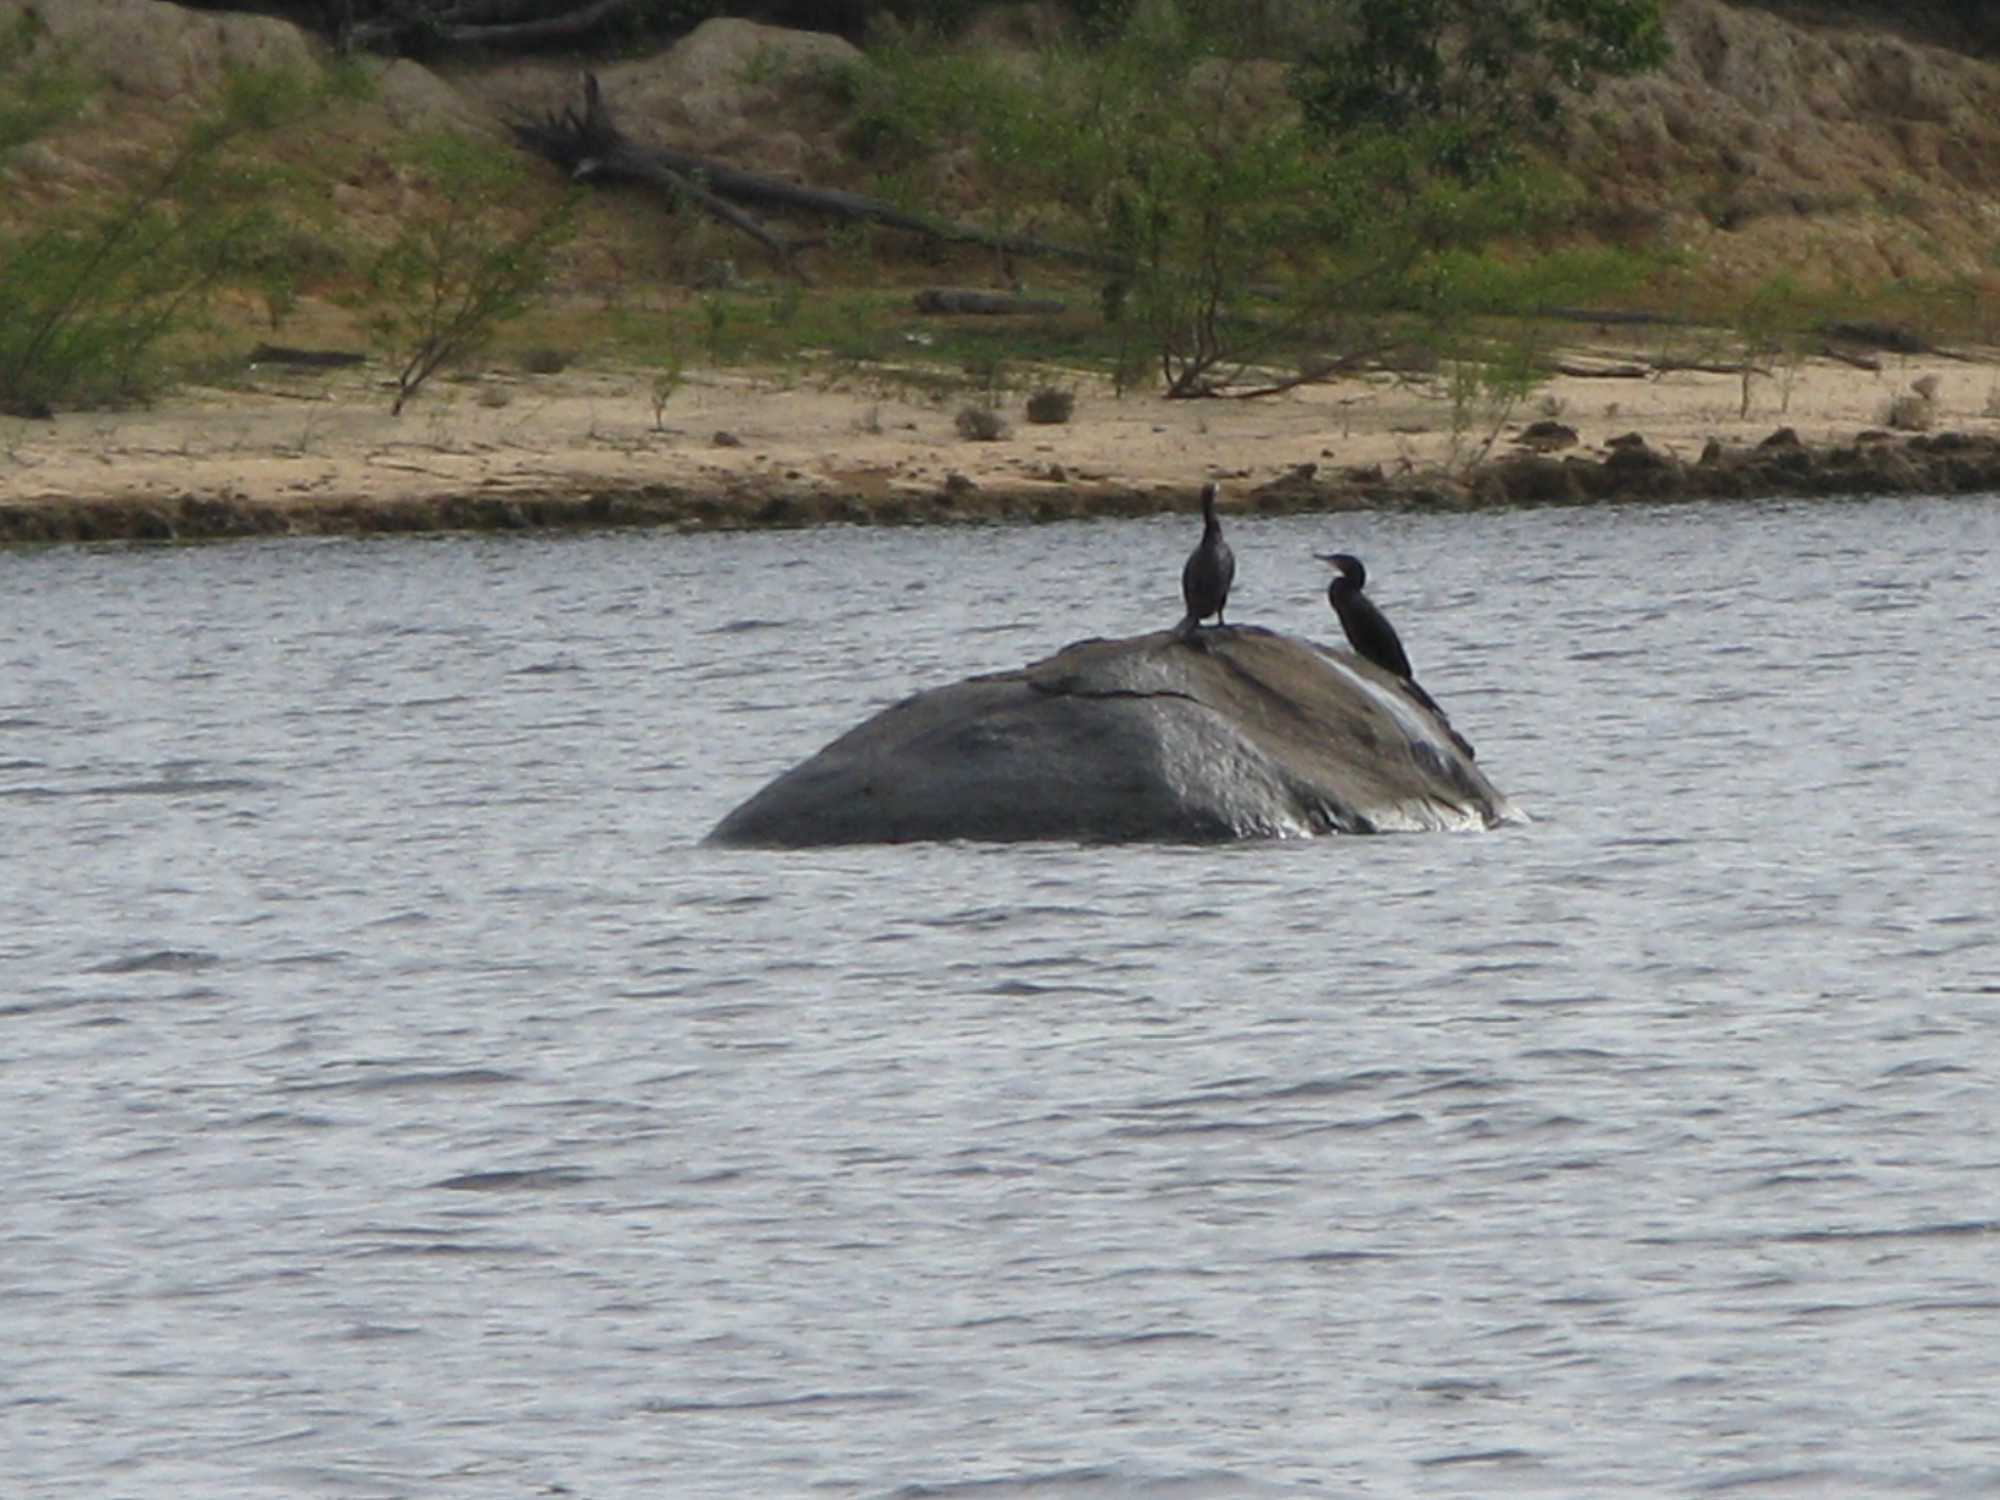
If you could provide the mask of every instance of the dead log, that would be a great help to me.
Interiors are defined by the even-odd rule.
[[[1666,356],[1655,361],[1654,369],[1659,373],[1674,373],[1681,372],[1715,374],[1739,378],[1747,374],[1769,377],[1773,374],[1769,367],[1750,361],[1720,361],[1682,358]]]
[[[1010,255],[1064,259],[1087,264],[1103,264],[1101,258],[1077,248],[1022,235],[992,233],[970,225],[908,212],[886,201],[837,189],[821,188],[749,172],[701,155],[630,141],[613,122],[594,74],[585,74],[583,111],[570,107],[536,120],[519,119],[510,123],[516,139],[526,149],[562,167],[575,181],[634,181],[664,193],[675,206],[690,201],[759,242],[791,273],[805,279],[793,256],[812,241],[786,245],[750,213],[751,207],[801,212],[846,223],[865,222],[942,242],[974,245]]]
[[[613,18],[647,4],[650,0],[589,0],[557,15],[531,15],[533,7],[500,0],[461,4],[414,15],[398,14],[386,19],[356,21],[352,16],[352,0],[339,0],[344,17],[336,19],[337,34],[345,47],[392,53],[446,49],[535,49],[581,40]]]
[[[1819,331],[1828,338],[1892,353],[1921,355],[1933,352],[1930,342],[1914,331],[1901,325],[1861,320],[1837,320],[1829,319],[1820,324]]]
[[[1836,361],[1867,372],[1878,373],[1882,370],[1882,361],[1875,355],[1843,349],[1837,345],[1829,343],[1823,345],[1820,351],[1823,357]]]
[[[1652,367],[1644,363],[1563,357],[1550,360],[1548,368],[1552,373],[1577,378],[1630,379],[1646,379],[1653,373]]]
[[[602,103],[598,82],[593,74],[584,75],[585,110],[580,115],[570,108],[537,122],[522,119],[510,123],[517,140],[528,149],[558,164],[576,181],[613,180],[639,183],[663,194],[673,209],[688,201],[761,243],[790,274],[809,281],[794,259],[793,250],[748,213],[711,188],[706,171],[687,171],[687,162],[701,166],[701,159],[678,153],[659,153],[631,142],[614,126]]]
[[[1667,314],[1641,309],[1596,309],[1567,306],[1543,306],[1537,312],[1544,317],[1579,323],[1590,323],[1611,326],[1687,326],[1695,320],[1676,314]]]
[[[1031,298],[1017,294],[960,288],[929,288],[915,294],[914,305],[919,313],[931,315],[1054,315],[1063,312],[1065,304],[1058,300]]]

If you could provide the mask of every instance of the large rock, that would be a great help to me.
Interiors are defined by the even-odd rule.
[[[1359,832],[1487,828],[1522,817],[1454,742],[1449,729],[1390,676],[1354,657],[1254,627],[1215,627],[1186,640],[1169,631],[1130,639],[1082,641],[1039,663],[918,694],[867,721],[774,781],[722,820],[709,837],[713,844],[768,847],[927,840],[1207,840]]]
[[[153,0],[66,0],[54,6],[42,0],[0,0],[0,30],[14,30],[29,13],[52,41],[54,54],[89,81],[106,83],[113,92],[156,103],[197,102],[205,107],[220,97],[231,71],[267,69],[309,78],[319,67],[313,44],[292,24],[260,15],[207,13]]]

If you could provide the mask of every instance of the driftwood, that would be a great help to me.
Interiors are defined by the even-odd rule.
[[[1866,371],[1879,373],[1883,367],[1880,358],[1872,354],[1858,353],[1828,342],[1819,351],[1826,358]]]
[[[1820,325],[1819,331],[1828,338],[1892,353],[1920,355],[1934,352],[1930,342],[1910,329],[1894,324],[1854,320],[1827,320]]]
[[[1182,397],[1227,396],[1233,399],[1256,399],[1285,393],[1303,386],[1328,382],[1368,370],[1393,369],[1393,356],[1398,346],[1391,344],[1375,344],[1337,356],[1320,356],[1305,362],[1296,373],[1242,389],[1226,391],[1206,384],[1192,384],[1181,390],[1169,389],[1168,395]]]
[[[697,154],[630,141],[613,123],[594,74],[584,75],[584,107],[510,124],[523,147],[559,165],[576,181],[632,181],[660,191],[675,206],[689,201],[763,245],[790,274],[809,281],[794,256],[818,240],[788,243],[754,217],[752,208],[800,212],[845,223],[869,223],[943,242],[975,245],[1005,254],[1096,263],[1090,252],[1028,236],[993,233],[962,223],[911,213],[883,200],[841,190],[816,187],[749,172]]]
[[[1739,378],[1747,374],[1769,377],[1773,373],[1768,367],[1749,360],[1729,361],[1661,357],[1654,362],[1654,370],[1658,373],[1688,372],[1724,375]]]
[[[341,51],[366,50],[389,54],[483,49],[532,50],[580,41],[617,16],[640,11],[650,0],[580,0],[573,8],[554,14],[528,0],[469,0],[417,10],[403,8],[385,18],[357,19],[353,0],[323,0],[326,24]]]
[[[1616,326],[1689,326],[1696,320],[1681,315],[1660,313],[1641,309],[1597,309],[1567,306],[1544,306],[1537,309],[1541,316],[1568,321]]]
[[[1585,358],[1560,357],[1550,361],[1549,368],[1552,373],[1577,378],[1630,379],[1646,379],[1656,372],[1654,367],[1643,362],[1613,361]]]
[[[1565,356],[1550,360],[1548,372],[1576,378],[1627,379],[1651,379],[1663,374],[1686,372],[1717,374],[1738,377],[1748,374],[1769,376],[1772,372],[1762,365],[1745,361],[1720,361],[1663,356],[1653,359],[1614,359],[1586,356]]]

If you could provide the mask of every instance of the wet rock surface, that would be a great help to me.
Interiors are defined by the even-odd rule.
[[[709,836],[712,844],[772,847],[931,840],[1195,841],[1392,831],[1482,829],[1521,819],[1518,812],[1453,741],[1449,731],[1391,676],[1349,655],[1259,628],[1233,626],[1077,643],[1038,663],[917,694],[864,723],[764,788],[725,818]]]

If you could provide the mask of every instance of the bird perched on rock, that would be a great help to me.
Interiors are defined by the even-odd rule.
[[[1440,706],[1414,679],[1409,659],[1398,635],[1386,616],[1365,594],[1366,569],[1359,559],[1349,553],[1315,554],[1338,570],[1328,586],[1328,598],[1355,653],[1398,678],[1405,693],[1429,712],[1469,760],[1475,753],[1470,743],[1453,728]]]
[[[1191,633],[1202,620],[1214,615],[1218,625],[1226,624],[1223,613],[1234,576],[1235,564],[1232,550],[1224,539],[1215,508],[1219,492],[1216,483],[1203,484],[1201,498],[1204,524],[1202,538],[1186,560],[1182,576],[1182,588],[1187,614],[1180,628],[1182,634]]]
[[[1365,595],[1366,569],[1359,559],[1349,553],[1315,554],[1338,570],[1328,586],[1328,598],[1355,653],[1407,681],[1413,676],[1408,657],[1395,629],[1376,605]]]

